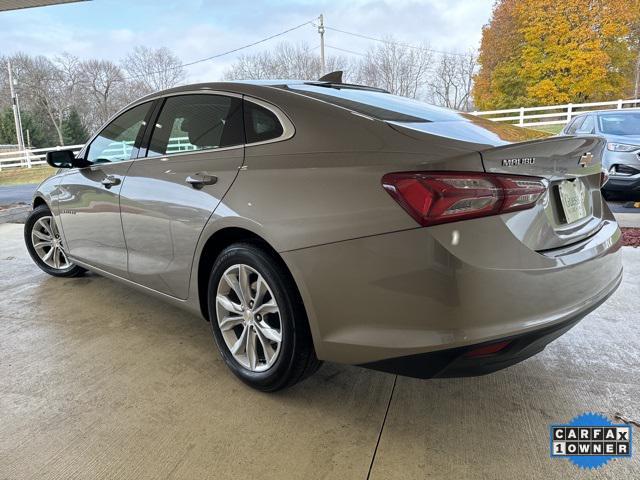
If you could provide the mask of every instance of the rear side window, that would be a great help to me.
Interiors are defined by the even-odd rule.
[[[571,135],[575,134],[577,129],[581,126],[584,121],[586,117],[587,116],[581,116],[583,117],[578,117],[574,119],[570,126],[566,129],[566,134]]]
[[[148,156],[153,156],[192,151],[207,150],[244,144],[244,135],[242,121],[242,101],[238,98],[219,95],[198,94],[192,95],[175,96],[167,98],[152,132]]]
[[[250,101],[244,101],[244,115],[246,143],[254,143],[274,139],[280,137],[283,133],[283,127],[275,114],[267,109]]]
[[[464,116],[452,110],[427,104],[420,101],[383,92],[347,87],[341,88],[306,84],[304,85],[289,85],[289,89],[298,93],[342,107],[367,116],[381,120],[408,123],[459,121],[465,120]]]

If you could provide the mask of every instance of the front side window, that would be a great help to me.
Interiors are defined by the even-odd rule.
[[[270,140],[282,136],[283,132],[283,127],[275,114],[267,109],[250,101],[244,101],[244,117],[246,141],[248,144]]]
[[[244,144],[244,135],[242,121],[242,104],[241,99],[222,95],[202,94],[175,96],[167,98],[152,133],[149,149],[148,156],[154,156],[193,151],[213,149]]]
[[[588,115],[585,119],[581,126],[576,130],[576,133],[581,134],[593,134],[595,131],[595,123],[593,115]]]
[[[104,128],[96,138],[91,142],[86,155],[86,160],[93,163],[106,163],[122,161],[131,159],[135,155],[134,150],[134,146],[136,141],[146,125],[146,118],[152,102],[148,102],[137,106],[125,112],[119,116]]]
[[[584,121],[586,117],[582,116],[584,117],[578,117],[573,120],[570,126],[566,129],[566,134],[571,135],[575,134],[577,129],[581,126]]]

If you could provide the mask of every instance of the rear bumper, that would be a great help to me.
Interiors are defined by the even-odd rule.
[[[417,378],[447,378],[485,375],[509,367],[527,359],[541,352],[550,343],[575,326],[579,321],[605,301],[615,290],[621,282],[621,276],[601,294],[599,299],[588,308],[575,316],[552,325],[523,334],[506,337],[483,343],[433,352],[390,359],[360,365],[367,368]],[[480,348],[487,347],[503,342],[508,342],[506,347],[493,354],[474,356],[469,355]]]
[[[497,216],[356,239],[281,253],[296,281],[305,304],[318,359],[358,365],[382,362],[472,346],[527,334],[579,319],[613,293],[622,275],[620,231],[612,217],[604,220],[599,231],[586,240],[554,251],[535,252],[517,239],[506,225],[514,217]],[[514,357],[522,358],[535,347],[531,346],[518,352]]]

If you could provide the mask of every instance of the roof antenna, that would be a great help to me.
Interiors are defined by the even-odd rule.
[[[326,74],[319,78],[318,81],[338,84],[342,84],[343,82],[342,78],[343,76],[343,71],[339,70],[338,71],[334,71]]]

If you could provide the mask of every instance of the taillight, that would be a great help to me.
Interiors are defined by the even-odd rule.
[[[511,212],[531,208],[545,192],[547,187],[543,179],[537,177],[467,172],[402,172],[385,174],[382,180],[382,185],[393,198],[421,225],[426,226]]]

